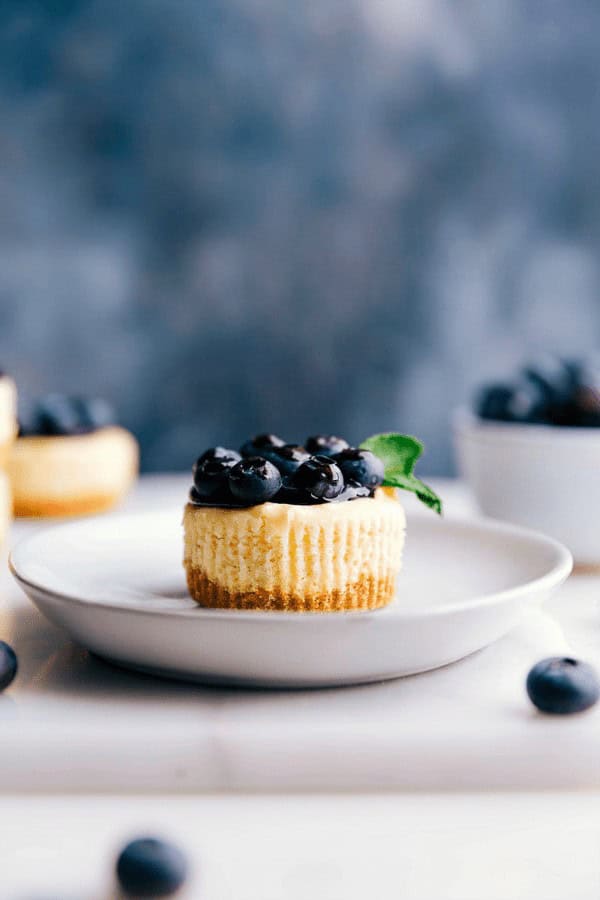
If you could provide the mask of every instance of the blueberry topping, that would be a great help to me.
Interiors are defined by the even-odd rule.
[[[239,500],[249,505],[258,504],[269,500],[278,493],[282,485],[282,480],[280,472],[269,460],[256,456],[252,456],[241,460],[229,471],[229,487],[232,495]]]
[[[34,403],[24,403],[20,404],[19,433],[23,436],[64,436],[88,433],[115,423],[116,417],[112,406],[100,398],[73,397],[60,394],[51,394]]]
[[[0,640],[0,691],[2,691],[12,683],[17,673],[18,667],[18,662],[16,654],[10,645]]]
[[[67,435],[77,433],[79,429],[79,416],[70,398],[59,394],[52,394],[40,402],[37,411],[37,423],[38,433],[45,435]]]
[[[118,857],[116,869],[118,880],[122,889],[129,895],[141,898],[167,897],[173,895],[185,882],[188,871],[188,865],[185,856],[176,846],[155,838],[141,838],[133,841],[126,845]]]
[[[78,419],[78,430],[87,432],[110,426],[116,422],[116,416],[113,407],[105,400],[101,398],[73,397],[71,402]]]
[[[350,483],[346,484],[343,490],[336,499],[338,501],[348,501],[368,497],[372,497],[373,493],[371,489],[363,485],[355,484],[357,483]]]
[[[349,447],[348,443],[343,439],[333,435],[316,435],[308,438],[305,445],[307,451],[312,455],[317,455],[331,457],[339,453],[343,450]]]
[[[373,489],[382,484],[384,479],[384,464],[382,460],[369,450],[356,448],[347,448],[333,458],[339,467],[346,482],[352,482]]]
[[[589,708],[596,703],[600,695],[600,682],[595,669],[589,664],[574,659],[556,657],[542,660],[531,669],[527,678],[526,687],[528,695],[534,705],[542,712],[561,715],[580,712]]]
[[[315,456],[310,458],[299,467],[294,477],[294,485],[316,500],[334,500],[341,494],[344,488],[344,479],[340,468],[329,458],[321,456]]]
[[[263,455],[263,451],[273,450],[274,448],[283,446],[285,442],[275,434],[260,434],[255,436],[244,444],[241,449],[242,456],[259,456]]]
[[[200,457],[193,467],[194,486],[199,496],[204,499],[211,498],[226,497],[228,493],[229,474],[233,466],[237,465],[238,459],[209,456],[205,458]]]
[[[304,448],[297,445],[286,444],[280,447],[276,447],[269,451],[268,459],[278,468],[282,475],[292,475],[298,469],[301,464],[310,458],[310,454]]]
[[[242,457],[236,450],[233,450],[219,446],[207,449],[198,459],[197,464],[207,459],[219,459],[232,465],[240,461]]]

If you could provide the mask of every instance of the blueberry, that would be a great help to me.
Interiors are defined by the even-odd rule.
[[[338,502],[355,500],[356,499],[367,497],[372,497],[372,490],[368,487],[351,482],[346,484],[343,490],[336,499]]]
[[[548,398],[541,384],[523,378],[515,384],[508,406],[510,421],[535,424],[549,423],[549,405]]]
[[[594,705],[600,696],[600,683],[595,669],[589,664],[569,658],[554,657],[545,659],[535,665],[528,674],[526,685],[527,692],[533,704],[542,712],[554,714],[568,714],[583,711]]]
[[[113,407],[105,400],[101,398],[74,397],[70,400],[78,420],[78,427],[80,431],[92,431],[101,428],[107,427],[115,423],[116,417]]]
[[[329,458],[321,456],[313,456],[299,467],[294,477],[294,485],[316,500],[332,500],[338,497],[344,489],[344,479],[340,468]]]
[[[18,670],[18,662],[16,654],[10,645],[0,640],[0,691],[4,690],[13,682]]]
[[[369,450],[356,448],[347,448],[335,456],[334,460],[342,472],[345,481],[368,487],[373,489],[382,484],[384,477],[384,465],[382,460]]]
[[[577,382],[573,392],[570,421],[564,423],[588,427],[600,427],[600,358],[595,358],[583,362],[579,370]]]
[[[148,837],[135,840],[126,845],[118,857],[116,871],[121,888],[129,895],[142,898],[168,897],[175,893],[185,882],[188,872],[188,864],[185,856],[176,846],[155,838]]]
[[[79,415],[71,399],[61,394],[51,394],[40,401],[36,411],[36,433],[49,436],[58,435],[67,435],[76,434],[79,429]]]
[[[194,486],[199,496],[204,499],[215,499],[228,494],[228,484],[229,474],[233,466],[239,461],[235,458],[209,456],[205,458],[201,457],[194,465],[193,472]]]
[[[233,465],[241,460],[241,455],[235,450],[233,450],[219,446],[207,449],[198,459],[197,465],[207,459],[219,459],[223,461],[228,462]]]
[[[233,496],[247,505],[253,505],[268,501],[276,495],[282,486],[281,472],[271,462],[261,457],[253,456],[241,460],[229,471],[229,487]]]
[[[301,464],[310,458],[310,454],[302,447],[296,445],[286,444],[280,447],[276,447],[269,451],[267,458],[276,465],[282,475],[292,475],[298,469]]]
[[[491,384],[485,386],[480,392],[476,402],[476,412],[479,417],[487,420],[506,421],[511,421],[511,413],[509,407],[513,392],[513,387],[506,384]]]
[[[306,449],[310,454],[331,457],[339,453],[343,450],[349,447],[348,443],[343,439],[333,435],[316,435],[308,438],[305,445]]]
[[[241,449],[242,456],[263,456],[262,451],[269,451],[282,446],[286,443],[276,435],[272,434],[260,434],[255,436],[244,444]]]
[[[571,362],[553,354],[544,354],[524,367],[522,371],[523,377],[538,386],[545,397],[547,405],[551,408],[562,406],[570,401],[577,381],[577,369]]]

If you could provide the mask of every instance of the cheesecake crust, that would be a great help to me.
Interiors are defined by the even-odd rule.
[[[20,517],[61,517],[66,516],[89,515],[106,511],[114,507],[121,498],[121,491],[108,494],[82,494],[76,497],[52,498],[19,496],[14,499],[14,515]]]
[[[329,612],[349,610],[364,610],[380,608],[390,603],[394,596],[395,588],[395,578],[393,574],[378,579],[366,574],[356,582],[347,586],[344,590],[335,589],[331,591],[310,595],[287,594],[275,589],[271,590],[257,589],[250,591],[232,593],[225,588],[209,580],[200,569],[188,567],[186,571],[188,588],[191,596],[201,606],[210,608],[248,610],[301,612]]]

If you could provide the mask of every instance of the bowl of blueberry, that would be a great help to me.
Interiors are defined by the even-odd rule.
[[[472,409],[458,410],[454,422],[454,436],[460,470],[473,492],[483,514],[543,531],[567,545],[579,564],[600,566],[600,358],[569,359],[548,355],[523,366],[511,380],[484,385],[478,392]]]

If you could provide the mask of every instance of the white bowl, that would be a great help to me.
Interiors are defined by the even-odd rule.
[[[542,531],[560,541],[570,549],[577,563],[587,565],[600,565],[600,429],[505,423],[482,420],[466,410],[458,410],[454,418],[454,437],[461,473],[470,486],[482,512],[486,515]]]

